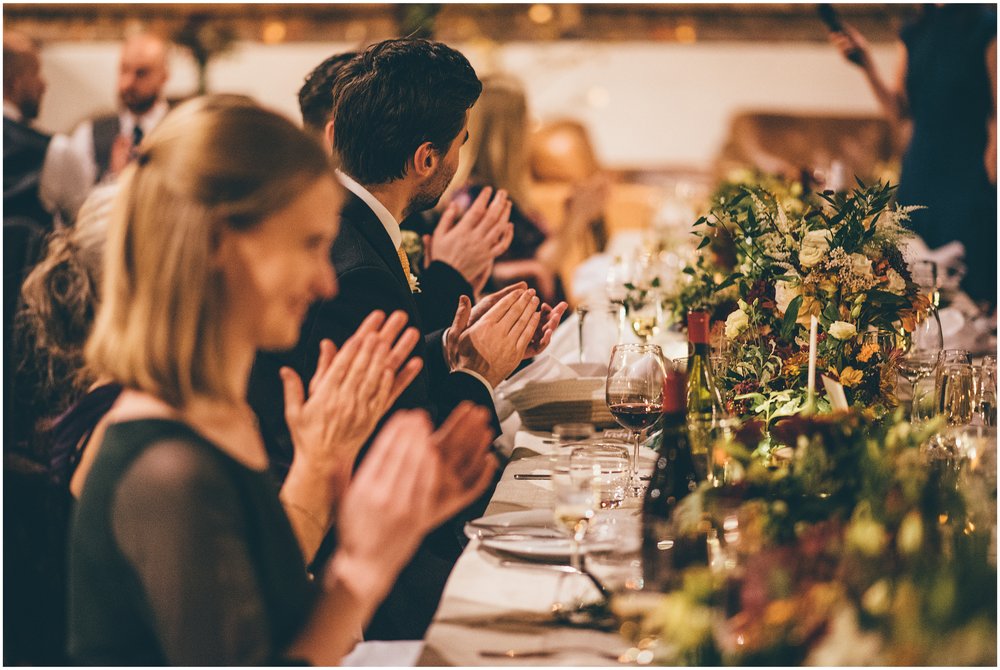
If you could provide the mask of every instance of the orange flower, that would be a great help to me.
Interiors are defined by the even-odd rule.
[[[863,380],[863,373],[860,371],[848,366],[841,371],[839,375],[841,384],[848,388],[856,386]]]
[[[878,345],[874,343],[870,343],[862,346],[861,350],[857,357],[858,362],[867,363],[873,355],[879,351]]]

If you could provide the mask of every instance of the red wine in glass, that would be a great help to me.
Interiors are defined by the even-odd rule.
[[[628,430],[635,431],[641,431],[653,425],[660,418],[663,408],[658,404],[634,402],[624,402],[610,405],[609,410],[618,423]]]

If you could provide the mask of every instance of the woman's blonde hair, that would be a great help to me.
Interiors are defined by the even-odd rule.
[[[212,266],[212,251],[223,227],[246,231],[288,205],[322,175],[331,173],[330,163],[319,144],[283,117],[263,109],[241,96],[211,96],[188,101],[171,112],[143,143],[135,162],[124,171],[121,194],[110,224],[104,269],[104,293],[84,354],[92,370],[126,386],[148,392],[180,409],[197,394],[237,401],[226,382],[227,354],[223,347],[221,318],[226,297],[220,268]]]
[[[483,92],[470,114],[469,125],[469,140],[463,149],[462,160],[465,164],[465,170],[460,170],[460,176],[455,183],[463,183],[467,179],[499,189],[506,189],[514,202],[523,208],[529,207],[528,194],[528,116],[526,99],[522,85],[516,80],[506,75],[491,75],[483,78]]]

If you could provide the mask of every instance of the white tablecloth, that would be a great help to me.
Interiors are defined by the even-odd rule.
[[[549,649],[577,646],[615,654],[623,653],[629,645],[616,634],[556,625],[549,612],[561,577],[558,572],[529,567],[501,567],[499,558],[479,550],[477,541],[473,539],[459,559],[447,583],[441,603],[426,637],[418,665],[431,666],[563,665],[580,666],[613,664],[607,658],[585,651],[569,651],[545,658],[510,659],[482,658],[479,653],[482,649],[491,651]],[[508,465],[486,512],[487,516],[514,511],[552,508],[552,490],[550,481],[514,480],[515,473],[529,473],[547,468],[548,458],[541,456],[514,460]],[[546,435],[521,431],[516,436],[516,446],[547,453],[556,448],[556,444]],[[654,453],[644,447],[640,455],[645,468],[650,468]]]

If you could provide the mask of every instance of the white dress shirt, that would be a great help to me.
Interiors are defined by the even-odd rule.
[[[393,216],[381,202],[362,185],[345,173],[338,169],[336,175],[341,184],[365,203],[373,212],[382,224],[393,243],[394,247],[398,253],[402,242],[402,238],[400,226]],[[492,385],[480,374],[469,369],[461,368],[461,371],[467,373],[483,383],[489,392],[495,407],[496,399]],[[450,328],[448,328],[442,335],[444,347],[446,350]]]
[[[69,225],[73,221],[93,182],[93,170],[89,169],[86,155],[80,152],[69,136],[57,133],[52,136],[49,142],[39,178],[39,198],[43,206],[49,213],[58,215],[59,222]],[[9,101],[3,100],[4,117],[23,124],[23,117],[18,107]]]
[[[160,99],[152,106],[148,112],[140,117],[125,108],[119,112],[119,135],[126,138],[131,142],[134,129],[137,125],[141,129],[145,138],[159,124],[169,111],[169,106],[165,100]],[[88,170],[90,178],[90,186],[97,181],[98,169],[93,141],[93,120],[84,120],[73,132],[70,139],[74,151],[86,157]]]

